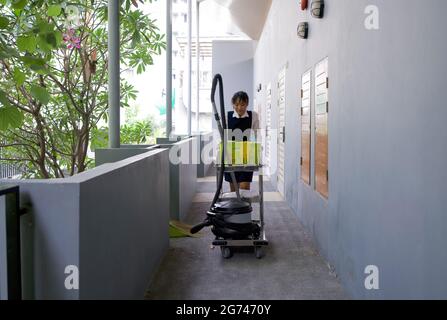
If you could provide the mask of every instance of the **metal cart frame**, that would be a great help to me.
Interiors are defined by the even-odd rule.
[[[232,256],[232,252],[231,248],[236,247],[253,247],[255,251],[255,255],[259,259],[264,256],[264,247],[268,246],[269,243],[266,237],[265,231],[264,212],[263,175],[262,165],[253,166],[251,165],[244,166],[236,165],[231,165],[225,164],[225,172],[232,174],[235,172],[258,172],[259,193],[256,197],[244,198],[250,201],[250,203],[259,203],[260,212],[259,213],[259,220],[252,220],[252,222],[258,224],[260,227],[260,236],[257,238],[240,240],[224,239],[220,239],[216,237],[212,244],[220,247],[224,258],[229,258]],[[222,165],[216,165],[216,173],[218,177],[222,169]],[[221,190],[220,200],[226,194]],[[236,185],[236,193],[239,193],[239,189]],[[232,198],[224,198],[228,200]]]

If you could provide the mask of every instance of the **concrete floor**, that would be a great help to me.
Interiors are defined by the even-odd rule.
[[[243,249],[228,260],[222,259],[220,249],[211,247],[213,236],[210,229],[204,229],[202,238],[193,238],[171,239],[170,249],[162,263],[156,276],[146,295],[146,299],[195,300],[271,300],[328,299],[346,299],[347,297],[337,278],[332,274],[323,258],[319,256],[310,238],[291,210],[279,195],[270,197],[271,201],[265,203],[266,232],[270,244],[263,259],[257,260],[252,250]],[[198,193],[201,194],[193,204],[186,222],[192,224],[202,221],[209,206],[210,191],[216,190],[211,178],[199,179]],[[265,188],[267,192],[275,192],[267,181]]]

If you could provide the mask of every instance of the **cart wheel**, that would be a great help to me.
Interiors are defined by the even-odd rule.
[[[264,254],[264,250],[262,246],[256,246],[255,249],[255,255],[257,259],[259,259],[263,258],[265,253]]]
[[[226,259],[230,259],[232,257],[233,253],[231,249],[231,248],[224,246],[222,246],[221,249],[221,253],[223,258]]]

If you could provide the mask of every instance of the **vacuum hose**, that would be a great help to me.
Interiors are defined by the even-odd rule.
[[[213,79],[212,87],[211,92],[211,100],[214,114],[215,118],[221,138],[222,143],[221,158],[221,167],[219,172],[218,179],[217,189],[214,196],[210,209],[214,207],[219,198],[223,183],[224,174],[225,168],[225,154],[226,150],[225,135],[225,131],[227,128],[226,118],[225,114],[224,97],[223,80],[221,74],[216,74]],[[191,233],[194,234],[198,232],[205,227],[213,225],[208,217],[204,222],[196,226],[191,229]],[[218,84],[219,86],[220,117],[215,101],[215,96]]]
[[[211,206],[211,208],[215,205],[219,198],[220,192],[222,188],[225,168],[225,160],[226,146],[224,142],[225,132],[227,128],[226,118],[225,114],[224,97],[223,80],[221,74],[216,74],[213,80],[212,88],[211,93],[211,101],[213,106],[213,110],[215,115],[215,119],[217,123],[219,132],[221,137],[222,144],[221,157],[221,167],[219,172],[218,181],[218,187],[215,193]],[[219,85],[220,111],[221,116],[219,118],[219,113],[215,101],[215,94],[218,83]]]
[[[210,219],[206,219],[204,222],[199,224],[190,229],[191,234],[195,234],[197,233],[204,228],[209,226],[211,225],[211,221],[208,220]]]

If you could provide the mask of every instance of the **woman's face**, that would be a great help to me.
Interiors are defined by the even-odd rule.
[[[246,113],[248,105],[246,102],[241,101],[237,101],[233,106],[236,113],[241,117]]]

